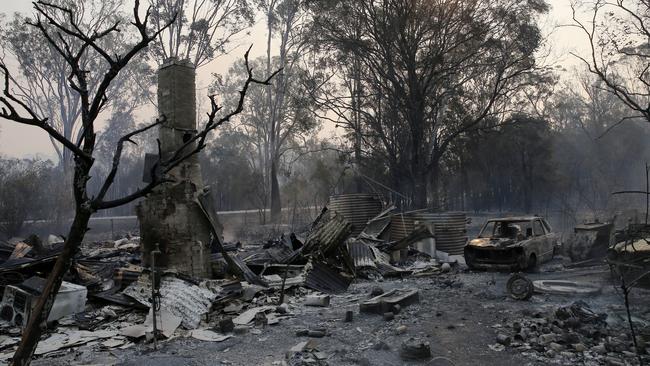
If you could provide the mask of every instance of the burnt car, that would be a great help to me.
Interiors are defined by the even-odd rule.
[[[553,232],[549,224],[542,217],[531,216],[529,217],[512,217],[491,219],[486,222],[476,239],[470,240],[464,249],[464,254],[467,265],[472,269],[491,269],[515,271],[533,270],[540,264],[552,259],[555,247],[559,241],[559,236]]]

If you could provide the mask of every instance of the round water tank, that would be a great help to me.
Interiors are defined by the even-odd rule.
[[[335,212],[344,217],[353,225],[352,236],[358,236],[363,230],[369,220],[377,216],[383,210],[383,204],[380,197],[375,194],[346,194],[342,195],[335,195],[330,197],[330,201],[328,205],[328,210]]]
[[[466,216],[464,212],[443,212],[439,213],[425,212],[420,212],[413,214],[416,221],[432,223],[434,228],[434,235],[437,250],[445,252],[452,255],[462,255],[467,241]]]

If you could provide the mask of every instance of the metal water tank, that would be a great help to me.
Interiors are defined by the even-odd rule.
[[[353,226],[351,236],[356,237],[361,233],[369,220],[377,216],[383,210],[383,204],[380,196],[373,194],[365,194],[360,193],[356,194],[352,194],[334,195],[330,197],[330,201],[328,205],[328,209],[341,215],[347,219]]]
[[[390,240],[393,241],[401,240],[410,234],[414,229],[414,223],[416,220],[413,212],[405,212],[401,213],[396,213],[391,216],[390,233]]]
[[[452,255],[462,255],[467,241],[466,216],[465,212],[442,212],[438,213],[426,212],[420,212],[413,215],[416,221],[425,222],[433,224],[436,249]]]

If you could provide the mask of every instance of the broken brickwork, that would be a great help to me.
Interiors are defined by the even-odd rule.
[[[136,209],[140,223],[142,259],[145,266],[149,266],[151,250],[158,244],[162,253],[156,259],[157,266],[177,270],[182,273],[200,277],[207,277],[211,276],[210,257],[210,242],[211,234],[210,225],[199,202],[199,197],[208,194],[204,188],[197,154],[173,169],[169,175],[176,181],[163,184],[138,205]],[[165,116],[166,120],[159,130],[160,147],[163,158],[167,158],[196,134],[195,67],[188,61],[181,61],[170,59],[160,67],[158,78],[158,107],[161,116]]]

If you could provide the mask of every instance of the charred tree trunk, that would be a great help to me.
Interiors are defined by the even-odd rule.
[[[84,33],[79,25],[74,22],[73,9],[40,1],[34,4],[38,17],[36,22],[27,24],[37,28],[58,53],[62,55],[72,70],[69,78],[74,90],[81,96],[83,129],[82,137],[76,141],[72,141],[61,134],[48,123],[48,118],[38,114],[13,93],[10,85],[12,78],[6,66],[0,58],[0,72],[4,77],[3,95],[0,99],[0,118],[20,124],[38,127],[73,153],[75,166],[72,189],[74,193],[75,215],[63,249],[49,275],[41,296],[34,307],[18,348],[12,360],[12,365],[29,365],[64,277],[71,266],[75,254],[83,241],[91,215],[97,211],[110,209],[128,204],[151,193],[156,187],[171,180],[168,175],[184,161],[191,158],[204,149],[210,132],[242,112],[245,98],[251,84],[269,85],[276,72],[264,80],[254,79],[249,62],[249,49],[244,56],[248,76],[239,93],[239,100],[235,108],[220,117],[216,116],[222,108],[218,106],[214,95],[209,97],[211,103],[207,121],[201,130],[189,137],[182,147],[173,152],[169,158],[164,158],[159,150],[159,157],[150,172],[151,181],[135,191],[119,198],[106,200],[107,194],[115,182],[126,143],[134,143],[133,138],[165,122],[165,116],[158,118],[152,123],[123,135],[116,144],[111,168],[96,196],[89,198],[87,192],[91,168],[95,160],[94,156],[96,139],[95,123],[109,97],[107,93],[112,82],[137,54],[145,48],[176,20],[176,14],[154,33],[149,34],[149,11],[144,18],[140,17],[139,0],[135,0],[132,25],[136,28],[142,38],[120,56],[111,56],[114,51],[102,49],[98,42],[112,33],[120,31],[117,24],[102,31],[97,31],[91,36]],[[87,76],[91,72],[81,67],[79,61],[87,56],[92,48],[102,55],[109,67],[98,86],[89,86]],[[60,29],[59,38],[64,47],[52,38],[41,19],[46,17],[48,23]],[[71,16],[71,25],[58,22],[60,13]],[[69,35],[75,42],[66,43],[61,33]],[[71,44],[82,45],[74,49],[69,48]]]
[[[280,191],[278,179],[277,164],[274,158],[273,160],[272,158],[270,174],[271,184],[271,223],[279,223],[281,220],[281,208]]]
[[[528,159],[528,155],[527,151],[521,151],[522,173],[523,183],[522,187],[523,192],[523,208],[526,213],[531,213],[533,204],[533,199],[534,179],[532,166]]]
[[[413,208],[418,209],[422,208],[426,208],[428,203],[427,201],[428,195],[426,177],[427,173],[422,171],[421,167],[420,170],[416,174],[414,178],[414,182],[413,187],[414,188],[413,195]]]
[[[269,147],[266,153],[267,155],[266,160],[268,176],[266,177],[266,183],[269,188],[270,212],[270,221],[273,223],[279,223],[281,216],[281,209],[279,183],[277,175],[278,161],[276,154],[277,146],[278,142],[276,138],[278,125],[277,120],[277,111],[274,104],[273,91],[273,85],[267,86],[268,122],[268,137]],[[271,72],[271,48],[272,38],[275,1],[270,1],[266,10],[267,24],[267,38],[266,65],[267,73]]]
[[[440,159],[437,154],[430,163],[431,168],[426,178],[430,181],[430,188],[429,190],[432,196],[429,206],[437,209],[441,207],[440,190]]]
[[[414,208],[424,208],[428,206],[427,179],[428,153],[426,152],[425,133],[424,99],[421,93],[420,86],[414,68],[414,62],[409,66],[408,79],[408,92],[406,105],[408,109],[407,116],[410,130],[411,170],[411,174],[414,181],[413,184],[413,201]]]
[[[466,211],[467,202],[467,197],[470,195],[469,190],[469,185],[468,170],[464,161],[463,155],[461,155],[459,164],[460,170],[461,179],[460,186],[460,207],[459,207],[461,211]]]
[[[71,266],[73,257],[78,250],[84,238],[92,212],[87,208],[80,207],[77,211],[65,242],[63,251],[58,258],[51,273],[48,277],[46,284],[43,291],[43,295],[38,300],[36,305],[32,311],[26,328],[22,336],[21,342],[13,358],[11,365],[18,366],[29,365],[39,339],[46,327],[47,318],[53,305],[56,296],[61,286],[64,276]]]
[[[361,98],[360,94],[361,83],[360,64],[358,54],[353,54],[353,71],[351,107],[354,129],[354,163],[357,169],[361,169],[361,146],[362,142],[361,135]],[[362,178],[359,174],[355,174],[355,188],[357,193],[363,192],[364,182]]]

